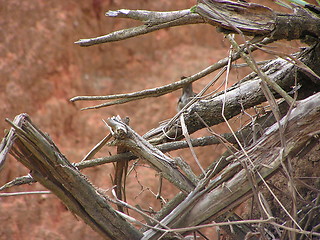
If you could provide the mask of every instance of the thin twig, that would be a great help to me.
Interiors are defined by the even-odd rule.
[[[202,172],[204,175],[205,173],[205,171],[201,165],[198,159],[191,142],[190,140],[190,136],[188,132],[187,127],[186,127],[183,114],[180,116],[180,120],[183,134],[185,137],[191,152],[193,157],[195,160],[198,166]]]
[[[109,134],[105,137],[96,145],[95,145],[93,149],[89,151],[87,155],[81,160],[81,162],[87,160],[92,159],[97,152],[111,139],[112,135],[111,133]]]
[[[211,81],[193,98],[173,117],[169,120],[163,128],[163,131],[170,128],[174,124],[181,114],[185,112],[189,107],[200,99],[210,87],[214,85],[219,79],[226,70],[226,66],[225,66],[221,68],[221,69]]]
[[[128,102],[151,97],[158,97],[169,93],[177,90],[181,88],[187,84],[192,83],[227,65],[229,60],[229,56],[225,58],[220,60],[214,64],[189,77],[183,79],[163,86],[144,90],[136,92],[121,94],[116,94],[104,96],[77,96],[70,99],[71,102],[80,101],[86,101],[109,100],[115,100],[101,104],[89,107],[82,108],[81,110],[96,109],[100,108]],[[233,62],[241,57],[240,52],[233,53],[231,57]],[[274,41],[268,38],[263,39],[260,44],[268,44]],[[250,46],[250,50],[253,51],[257,49],[256,46]],[[243,45],[238,46],[243,49],[244,45]],[[243,50],[246,51],[246,49]]]
[[[31,191],[27,192],[21,192],[5,193],[0,193],[0,197],[16,196],[23,195],[39,194],[51,194],[51,191]]]
[[[278,51],[274,51],[263,46],[255,46],[260,50],[273,55],[281,58],[293,64],[298,68],[303,71],[312,76],[318,81],[320,80],[320,76],[316,73],[308,66],[296,57],[293,55],[282,52],[277,50]]]
[[[245,43],[245,45],[248,50],[248,51],[250,58],[247,57],[244,51],[241,51],[241,48],[238,46],[230,35],[226,35],[231,43],[232,43],[234,48],[239,52],[244,59],[252,69],[252,70],[258,74],[261,79],[267,83],[278,93],[287,101],[289,105],[292,105],[294,101],[293,100],[278,84],[273,81],[264,73],[258,68],[258,66],[253,58],[252,58],[250,49],[243,33],[237,26],[218,11],[206,0],[203,0],[203,1],[205,5],[204,6],[208,7],[212,12],[218,16],[224,21],[235,31],[241,36]],[[205,16],[208,17],[210,20],[210,16]]]
[[[268,219],[262,219],[264,220],[258,219],[245,220],[233,221],[223,222],[217,223],[205,224],[191,227],[181,228],[174,228],[166,231],[175,232],[182,232],[191,231],[203,228],[213,227],[226,226],[234,225],[247,224],[251,224],[268,223],[272,223],[274,220],[274,218],[270,218]]]
[[[177,26],[192,24],[204,23],[203,18],[199,15],[191,12],[189,9],[177,11],[164,12],[160,12],[141,10],[132,10],[123,9],[116,11],[110,11],[106,13],[106,16],[111,17],[130,18],[142,21],[146,24],[140,26],[121,30],[114,32],[110,33],[106,35],[94,38],[84,39],[80,39],[74,43],[84,47],[105,43],[122,40],[134,37],[145,34],[162,29]]]
[[[0,191],[4,191],[2,190],[7,189],[11,187],[27,184],[30,184],[36,182],[29,173],[28,175],[15,178],[15,179],[7,183],[0,187]]]

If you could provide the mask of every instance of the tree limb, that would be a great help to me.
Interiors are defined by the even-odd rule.
[[[247,109],[256,105],[260,104],[266,100],[260,85],[261,79],[255,74],[253,74],[228,89],[226,93],[220,92],[209,98],[199,101],[188,108],[185,121],[190,134],[205,127],[203,120],[209,126],[215,125],[224,121],[222,114],[222,102],[225,98],[227,102],[224,114],[226,118],[229,119],[241,113],[242,109]],[[299,81],[299,76],[303,82],[303,78],[309,75],[302,69],[297,68],[294,64],[281,58],[279,58],[266,63],[261,69],[266,75],[274,81],[282,88],[287,91],[294,85],[297,71],[304,74],[298,74],[298,83]],[[146,134],[144,136],[154,144],[158,144],[176,139],[177,140],[183,138],[180,126],[179,121],[176,121],[169,126],[162,125]],[[316,46],[305,49],[304,51],[300,53],[298,59],[319,75],[318,60],[317,52],[319,51],[320,46],[318,43]],[[304,84],[311,84],[307,82]]]
[[[126,124],[118,117],[112,117],[107,120],[108,125],[111,127],[115,141],[111,143],[119,147],[124,147],[129,150],[137,156],[144,159],[165,178],[172,183],[181,190],[188,193],[194,188],[193,180],[188,178],[179,171],[174,160],[170,158],[159,150],[153,146],[135,132]]]
[[[247,153],[239,152],[235,154],[234,162],[222,171],[219,175],[212,179],[206,188],[202,189],[197,186],[179,206],[160,222],[171,228],[178,228],[191,226],[195,226],[221,214],[222,210],[225,211],[232,207],[232,203],[250,192],[251,188],[245,169],[239,169],[240,162],[245,162],[251,159],[252,163],[249,164],[250,170],[255,175],[255,181],[261,184],[263,180],[279,169],[281,162],[287,158],[296,156],[296,154],[304,149],[310,140],[315,138],[319,142],[317,135],[319,133],[320,123],[318,120],[320,117],[320,92],[306,99],[298,102],[297,107],[293,109],[290,115],[283,118],[280,123],[282,127],[286,126],[285,136],[287,148],[282,149],[279,136],[279,126],[277,123],[271,126],[262,138],[254,145],[247,149]],[[151,230],[144,232],[144,239],[156,239],[161,233]]]
[[[89,101],[102,100],[114,100],[95,106],[82,108],[81,110],[96,109],[100,108],[128,102],[150,97],[158,97],[163,95],[177,90],[188,84],[192,83],[217,70],[224,67],[228,64],[229,57],[225,57],[227,58],[222,59],[210,66],[197,73],[178,81],[163,86],[150,89],[147,89],[137,92],[121,94],[116,94],[104,96],[77,96],[70,99],[71,102],[80,101],[84,101],[91,100]],[[258,45],[264,45],[273,42],[273,40],[269,38],[266,38],[257,44],[255,44],[250,46],[250,51],[254,51],[258,49]],[[232,62],[240,58],[241,56],[240,52],[236,52],[231,55]],[[240,45],[241,51],[247,51],[244,45]]]
[[[285,39],[289,40],[296,39],[304,39],[309,35],[320,40],[320,18],[307,10],[297,6],[293,14],[289,14],[277,13],[265,6],[253,3],[237,2],[226,0],[200,0],[197,5],[192,8],[178,11],[162,12],[142,10],[133,10],[123,9],[115,11],[107,11],[106,16],[110,17],[129,18],[141,21],[145,24],[136,27],[120,30],[100,37],[85,39],[80,39],[74,43],[85,47],[108,42],[118,41],[148,33],[165,28],[190,24],[208,23],[213,25],[219,27],[225,31],[231,31],[235,30],[229,24],[230,21],[246,35],[262,36],[270,36],[276,40]]]
[[[120,30],[106,35],[95,38],[85,39],[81,39],[75,42],[77,44],[84,47],[91,46],[97,44],[123,40],[129,38],[141,35],[165,28],[183,25],[200,23],[204,23],[203,19],[200,15],[193,13],[189,10],[174,11],[168,12],[158,12],[142,10],[131,10],[124,9],[116,11],[110,11],[106,13],[106,16],[110,17],[131,18],[137,20],[143,21],[144,25],[127,29]]]
[[[32,178],[40,183],[53,193],[75,214],[80,217],[93,229],[106,239],[141,239],[141,234],[136,229],[117,214],[107,202],[102,193],[92,185],[84,175],[62,155],[52,141],[43,133],[34,126],[29,118],[27,114],[20,114],[15,119],[13,123],[10,122],[14,133],[12,137],[16,138],[13,142],[12,148],[19,153],[19,161],[30,169],[30,174]]]
[[[246,146],[256,141],[263,133],[262,129],[266,128],[272,125],[275,121],[274,117],[270,113],[266,113],[266,114],[257,118],[254,122],[249,124],[235,133],[235,134],[243,145]],[[128,152],[104,157],[97,158],[93,158],[86,159],[74,164],[79,170],[91,167],[102,165],[108,163],[112,163],[122,161],[129,161],[139,158],[130,152]],[[222,139],[228,143],[233,144],[237,144],[233,134],[229,133],[225,133],[218,136],[207,136],[191,139],[191,143],[193,147],[200,147],[212,145],[216,144],[220,144]],[[187,141],[180,140],[182,141],[177,141],[165,143],[155,146],[157,148],[164,153],[180,149],[189,148]],[[16,178],[0,187],[0,191],[13,187],[25,184],[30,184],[36,182],[29,174],[28,175]],[[286,113],[289,107],[285,104],[280,104],[280,109],[283,117]],[[109,140],[109,136],[113,136],[110,134],[106,137],[98,144],[86,155],[89,156],[96,150],[100,143],[105,141],[106,138]],[[11,142],[13,145],[14,139],[7,136],[3,138],[3,143],[7,142]],[[4,163],[6,158],[8,154],[3,151],[1,153],[4,158],[0,159]],[[12,148],[7,146],[6,151],[7,152]],[[5,145],[0,145],[0,149],[5,148]]]

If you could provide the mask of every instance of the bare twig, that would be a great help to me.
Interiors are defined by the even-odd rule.
[[[106,197],[107,200],[111,202],[115,203],[132,210],[138,213],[144,217],[144,218],[148,218],[150,220],[154,223],[158,224],[161,227],[167,230],[170,230],[170,228],[162,224],[161,222],[145,213],[139,209],[135,207],[134,207],[127,203],[117,198],[117,197],[114,191],[113,190],[113,195],[115,198],[115,200],[113,200],[110,198]],[[161,228],[155,228],[151,226],[147,225],[143,225],[149,228],[154,229],[161,231]],[[181,235],[177,233],[176,235],[178,235],[179,237],[183,237]]]
[[[262,80],[270,86],[271,86],[272,89],[279,94],[287,101],[289,105],[292,105],[294,102],[293,98],[286,93],[277,83],[270,78],[263,72],[259,69],[255,61],[251,56],[249,57],[243,52],[239,46],[230,35],[227,35],[228,40],[229,40],[236,51],[241,51],[241,53],[240,53],[242,57],[247,63],[252,70],[257,73]],[[267,86],[262,89],[265,89],[266,91]]]
[[[51,192],[49,191],[30,191],[28,192],[21,192],[5,193],[0,193],[0,197],[16,196],[24,195],[39,194],[51,194]]]
[[[175,82],[170,84],[165,85],[160,87],[153,88],[131,93],[120,94],[116,94],[104,96],[77,96],[70,99],[71,102],[79,101],[83,101],[110,100],[114,100],[95,106],[82,108],[81,110],[96,109],[100,108],[128,102],[150,97],[157,97],[177,90],[181,88],[187,84],[194,82],[215,71],[227,65],[229,58],[225,58],[220,60],[214,64],[191,76]],[[233,62],[241,57],[240,52],[237,52],[231,56]],[[259,44],[267,44],[273,42],[273,39],[266,38]],[[257,49],[255,46],[250,46],[250,50],[253,51]],[[244,45],[240,45],[240,49],[244,47]]]
[[[81,39],[75,43],[81,46],[85,47],[108,42],[118,41],[137,36],[156,31],[160,29],[178,26],[191,24],[204,23],[203,19],[200,15],[193,13],[188,9],[184,10],[167,12],[160,12],[141,10],[132,10],[122,9],[117,11],[110,11],[106,13],[106,16],[110,17],[129,18],[142,21],[144,22],[144,25],[127,29],[120,30],[106,35],[94,38],[86,39]]]
[[[180,117],[180,120],[183,134],[185,137],[192,154],[198,166],[204,175],[205,173],[205,171],[201,165],[198,159],[191,142],[190,140],[190,136],[187,129],[184,121],[184,118],[183,113]]]
[[[11,181],[7,183],[0,187],[0,191],[4,191],[2,190],[12,187],[21,185],[26,184],[30,184],[36,182],[29,174],[28,175],[20,177],[18,177]]]
[[[97,152],[111,139],[112,135],[110,134],[109,134],[105,137],[91,150],[89,152],[81,161],[81,162],[87,160],[92,159]]]

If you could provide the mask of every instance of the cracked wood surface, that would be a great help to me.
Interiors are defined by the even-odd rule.
[[[20,162],[30,169],[30,176],[44,186],[58,197],[72,213],[82,218],[85,222],[105,239],[141,239],[141,234],[135,228],[118,215],[112,207],[107,202],[103,194],[99,192],[80,171],[64,157],[49,137],[49,136],[41,132],[31,121],[27,114],[20,114],[15,118],[10,131],[14,134],[9,134],[6,140],[9,144],[2,149],[5,153],[10,151]]]

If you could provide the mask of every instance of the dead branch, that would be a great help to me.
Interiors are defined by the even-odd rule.
[[[162,29],[177,26],[200,23],[204,23],[203,19],[200,15],[193,13],[189,10],[174,11],[168,12],[160,12],[141,10],[132,10],[122,9],[117,11],[110,11],[106,13],[106,16],[110,17],[131,18],[137,20],[143,21],[144,25],[127,29],[120,30],[100,37],[87,39],[81,39],[75,42],[77,44],[84,47],[91,46],[97,44],[105,43],[110,42],[122,40],[133,37],[141,35]]]
[[[133,226],[128,223],[113,210],[104,197],[88,180],[84,175],[61,154],[50,138],[39,130],[31,121],[27,114],[20,114],[15,119],[13,123],[11,123],[12,127],[8,136],[11,137],[6,139],[9,144],[3,150],[5,154],[9,151],[14,154],[20,162],[30,169],[30,174],[32,178],[40,183],[53,193],[75,214],[80,217],[97,232],[106,239],[141,239],[141,234]]]
[[[206,21],[211,24],[234,32],[234,28],[230,24],[230,23],[240,30],[246,35],[264,35],[269,33],[275,29],[275,22],[276,14],[269,8],[255,3],[237,2],[230,1],[226,0],[222,1],[210,0],[200,0],[196,6],[194,7],[193,11],[203,16]]]
[[[285,39],[289,40],[298,39],[304,40],[308,35],[320,39],[320,19],[317,15],[296,5],[292,14],[288,14],[278,13],[265,6],[253,3],[239,2],[235,2],[227,0],[199,0],[193,11],[204,17],[208,23],[226,30],[229,32],[235,32],[233,26],[237,27],[239,29],[246,35],[256,35],[270,36],[277,40]]]
[[[15,136],[19,137],[14,141],[13,148],[20,151],[20,160],[31,169],[33,169],[32,174],[34,178],[60,197],[62,201],[66,203],[73,212],[85,218],[93,205],[95,208],[95,201],[102,197],[83,175],[60,154],[51,140],[37,129],[25,115],[21,115],[16,118],[13,125],[16,132]],[[227,209],[235,200],[250,191],[250,187],[244,171],[239,169],[240,166],[239,161],[245,161],[246,156],[241,153],[237,154],[237,160],[226,169],[221,172],[218,177],[212,179],[207,187],[203,188],[203,181],[201,181],[194,191],[190,192],[189,197],[183,202],[170,214],[163,221],[173,227],[192,226],[200,223],[211,217],[223,209]],[[280,157],[279,151],[284,151],[283,157],[295,155],[303,149],[308,141],[313,138],[318,132],[319,126],[318,121],[313,120],[319,118],[320,108],[320,94],[316,94],[309,98],[299,102],[289,117],[282,120],[282,124],[288,120],[287,124],[286,135],[288,149],[282,149],[275,147],[278,144],[280,146],[278,134],[278,124],[273,125],[261,139],[257,145],[248,150],[250,158],[254,160],[255,166],[251,169],[255,172],[258,171],[261,177],[265,178],[277,170],[279,166]],[[120,128],[115,128],[119,139],[125,138],[128,131],[126,125],[120,124]],[[84,185],[93,190],[83,196],[82,187],[74,183],[79,182]],[[145,237],[154,236],[158,234],[150,230],[145,233]],[[79,204],[83,204],[84,208],[78,213]],[[107,210],[105,205],[103,205],[103,215]],[[68,192],[75,196],[70,196],[65,192]],[[257,176],[257,182],[262,180]],[[85,205],[87,200],[90,206]],[[315,124],[307,124],[312,121]],[[296,135],[296,129],[300,134]],[[9,143],[13,138],[7,140]],[[272,149],[268,144],[272,144]],[[64,183],[62,186],[58,182]],[[67,179],[68,183],[63,182]],[[273,152],[269,151],[274,148]],[[87,199],[91,197],[95,199]]]
[[[137,36],[165,28],[190,24],[208,23],[226,30],[229,32],[235,30],[230,26],[230,22],[242,31],[245,35],[266,36],[270,36],[276,40],[285,39],[291,40],[294,39],[304,39],[309,35],[320,39],[320,19],[314,14],[305,9],[298,7],[295,8],[295,12],[292,14],[277,13],[267,7],[258,4],[241,2],[235,2],[227,0],[200,0],[198,4],[190,9],[167,12],[161,12],[141,10],[133,10],[123,9],[116,11],[110,11],[105,14],[109,17],[130,18],[136,20],[142,21],[144,25],[127,29],[120,30],[100,37],[85,39],[81,39],[75,42],[75,43],[85,47],[108,42],[118,41]]]
[[[194,82],[219,69],[225,67],[228,63],[230,57],[225,57],[227,58],[222,59],[210,66],[197,73],[178,81],[163,86],[131,93],[119,94],[115,94],[104,96],[77,96],[70,99],[71,102],[80,101],[86,101],[107,100],[110,101],[96,106],[82,108],[81,110],[96,109],[113,105],[126,103],[128,102],[151,97],[158,97],[169,93],[177,90],[181,88],[187,84]],[[254,51],[258,49],[258,45],[264,45],[273,42],[273,40],[269,38],[264,38],[259,44],[255,44],[250,46],[250,51]],[[240,51],[231,54],[232,62],[240,58],[241,56]],[[240,45],[241,51],[247,51],[244,45]]]
[[[136,36],[167,27],[189,24],[206,22],[225,30],[233,32],[237,29],[245,35],[254,35],[259,38],[271,37],[272,41],[276,40],[285,39],[291,40],[296,39],[314,38],[313,44],[319,38],[320,20],[316,15],[303,8],[296,7],[294,14],[288,14],[276,13],[269,8],[258,4],[242,2],[236,2],[225,0],[221,1],[213,0],[200,0],[197,5],[189,10],[185,10],[168,12],[157,12],[142,10],[128,10],[124,9],[116,11],[110,11],[105,14],[111,17],[129,18],[142,21],[145,24],[138,27],[117,31],[101,37],[89,39],[83,39],[75,42],[81,46],[88,46],[108,42],[117,41]],[[198,77],[191,77],[183,81],[162,87],[129,94],[120,94],[105,96],[80,96],[72,98],[70,101],[86,100],[106,100],[117,99],[115,100],[95,106],[83,109],[94,109],[127,102],[140,99],[147,97],[156,97],[176,90],[182,87],[186,82],[190,83],[198,79]],[[282,94],[286,94],[281,88],[277,88]],[[290,96],[284,95],[291,101]]]
[[[263,133],[262,129],[267,128],[272,125],[275,121],[274,117],[270,113],[266,113],[266,114],[256,119],[254,123],[249,124],[235,133],[236,136],[245,147],[251,144],[254,139],[258,139]],[[82,160],[81,162],[73,164],[80,170],[91,167],[102,165],[108,163],[112,163],[122,161],[129,161],[139,158],[130,152],[126,153],[120,153],[115,155],[98,158]],[[237,144],[233,134],[229,133],[225,133],[220,136],[207,136],[191,139],[191,143],[193,147],[200,147],[212,145],[219,144],[221,143],[221,139],[227,143],[232,144]],[[160,144],[155,147],[164,153],[180,149],[189,148],[187,141],[180,140],[182,141],[177,141]],[[29,174],[28,175],[16,178],[0,187],[0,191],[16,186],[27,184],[30,184],[36,182]],[[109,136],[113,136],[110,134],[97,144],[86,156],[93,156],[96,150],[100,148],[101,144],[104,145],[106,139],[110,140]],[[280,104],[281,116],[285,115],[288,109],[287,105],[283,104]],[[0,144],[0,149],[5,147],[4,141],[12,138],[8,137],[4,137],[2,146]],[[4,163],[7,155],[1,152],[3,159],[1,159]],[[11,149],[9,147],[5,149]]]
[[[266,100],[260,85],[261,79],[255,74],[250,74],[250,75],[233,86],[227,89],[226,93],[220,92],[209,98],[201,100],[194,104],[188,108],[185,120],[188,130],[190,134],[205,127],[203,120],[209,127],[225,121],[222,115],[222,102],[225,98],[227,102],[224,114],[227,119],[229,119],[241,113],[242,109],[247,109],[256,105],[260,104]],[[294,64],[281,58],[279,58],[269,62],[260,68],[267,76],[278,84],[282,88],[287,91],[290,91],[292,86],[294,86],[296,76],[298,76],[298,83],[305,84],[309,84],[304,78],[310,74],[301,69],[297,68]],[[183,137],[181,128],[179,126],[179,121],[176,121],[169,126],[162,125],[143,136],[148,139],[155,145],[165,142],[172,141],[171,138],[177,140]],[[317,52],[319,51],[320,45],[318,44],[313,47],[308,48],[299,54],[298,59],[319,75],[318,61]],[[297,72],[302,74],[297,74]]]
[[[189,179],[179,171],[174,160],[165,155],[159,150],[153,146],[135,132],[126,124],[118,117],[112,117],[107,120],[108,125],[111,127],[115,141],[111,144],[120,147],[120,146],[125,148],[129,150],[137,156],[142,158],[148,161],[153,168],[157,171],[165,178],[172,183],[181,190],[188,193],[194,188],[193,179]]]
[[[1,189],[29,181],[37,181],[59,197],[64,204],[75,214],[79,216],[104,238],[121,239],[154,239],[173,231],[186,232],[198,228],[197,225],[210,221],[236,205],[253,191],[253,183],[264,184],[268,188],[265,179],[272,176],[284,163],[307,149],[313,151],[314,144],[310,148],[309,142],[319,144],[320,93],[298,102],[295,108],[291,111],[279,122],[268,128],[264,135],[250,147],[234,153],[211,166],[197,179],[192,171],[185,175],[178,169],[176,162],[162,152],[182,147],[202,145],[202,139],[189,139],[183,142],[167,143],[165,142],[183,138],[183,133],[192,133],[202,128],[214,125],[238,115],[241,111],[261,103],[266,100],[261,85],[261,75],[252,74],[226,91],[190,104],[181,117],[181,123],[178,118],[145,135],[145,139],[140,136],[119,118],[114,117],[107,120],[114,138],[112,144],[123,150],[116,156],[88,161],[109,139],[111,135],[102,140],[79,164],[71,164],[60,152],[49,137],[38,129],[25,114],[18,115],[13,122],[7,121],[13,126],[0,145],[0,171],[8,152],[32,171],[29,176],[5,185]],[[281,39],[304,39],[311,34],[314,41],[319,41],[319,17],[301,8],[296,8],[294,14],[279,14],[262,5],[224,0],[199,0],[197,5],[191,9],[171,12],[156,12],[140,10],[127,10],[109,11],[106,15],[110,17],[129,18],[142,21],[144,25],[119,31],[97,38],[78,40],[77,44],[85,46],[121,40],[144,34],[164,28],[188,24],[208,23],[218,27],[225,32],[232,32],[237,28],[246,35],[255,36],[252,42],[241,47],[231,56],[231,60],[227,58],[190,77],[165,86],[134,93],[92,97],[75,97],[70,101],[85,100],[115,100],[91,108],[97,108],[131,101],[147,97],[156,97],[178,89],[187,83],[193,82],[233,61],[248,51],[247,45],[254,50],[258,48],[257,39],[265,39],[265,43]],[[125,220],[131,218],[116,211],[109,206],[104,195],[88,181],[78,169],[114,161],[130,160],[138,157],[143,158],[157,171],[182,191],[158,213],[158,220],[153,220],[154,227],[138,222],[150,228],[142,234]],[[262,69],[264,74],[286,91],[290,90],[298,71],[298,81],[303,85],[302,77],[319,74],[318,62],[319,43],[302,51],[299,57],[302,65],[293,63],[291,58],[274,60],[267,63]],[[295,224],[294,228],[279,226],[287,230],[302,234],[313,234],[308,231],[303,231],[286,209],[280,204],[284,211]],[[267,219],[263,219],[258,222],[277,226],[271,214],[266,211]],[[220,139],[207,137],[204,144],[212,144]],[[121,194],[117,194],[119,203],[127,207],[120,199]],[[180,168],[190,170],[181,161]],[[227,108],[222,112],[222,104],[226,104]],[[311,222],[312,213],[306,223]],[[121,180],[116,183],[121,188]],[[230,140],[235,138],[230,133]],[[303,67],[308,66],[311,71]],[[314,83],[319,84],[317,79]]]
[[[209,185],[203,189],[199,189],[197,186],[180,205],[160,222],[171,228],[178,228],[182,227],[195,226],[221,214],[224,211],[228,210],[232,203],[250,192],[251,186],[248,180],[245,169],[239,170],[240,162],[245,161],[249,158],[253,163],[250,167],[250,171],[254,174],[256,182],[261,184],[263,179],[267,178],[281,167],[281,161],[285,161],[287,158],[296,156],[296,154],[304,149],[310,140],[316,138],[319,132],[320,124],[318,120],[320,116],[320,92],[310,97],[297,103],[297,107],[293,109],[290,115],[283,118],[280,123],[283,128],[286,124],[285,132],[286,148],[281,148],[278,124],[272,125],[261,139],[257,143],[247,150],[247,154],[240,152],[235,154],[234,162],[225,169],[215,178],[211,180]],[[153,230],[149,230],[144,233],[144,239],[154,239],[161,234]]]

